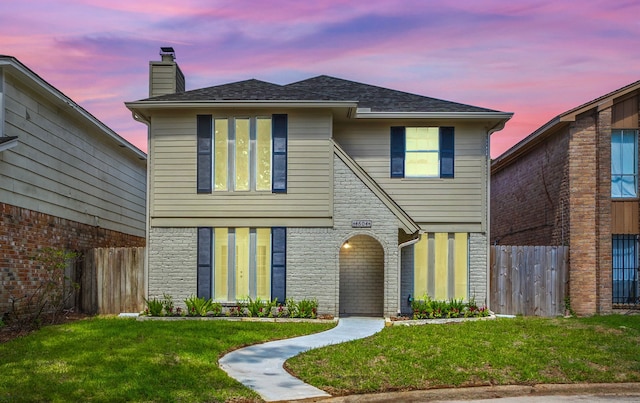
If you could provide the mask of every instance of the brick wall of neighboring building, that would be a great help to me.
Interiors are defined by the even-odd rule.
[[[562,132],[549,137],[530,152],[518,158],[516,162],[492,173],[491,182],[491,242],[506,245],[563,245],[568,238],[568,206],[566,200],[567,194],[568,154],[568,133]]]
[[[81,252],[91,248],[106,247],[145,246],[145,239],[135,236],[91,226],[6,204],[0,202],[0,316],[10,309],[10,302],[12,297],[17,298],[35,291],[40,281],[38,266],[32,259],[41,248],[52,248]]]
[[[596,313],[597,290],[596,286],[597,258],[597,205],[594,190],[597,189],[598,177],[597,129],[596,118],[593,114],[587,114],[579,117],[571,124],[569,149],[571,157],[569,162],[570,198],[571,214],[570,231],[572,235],[570,241],[569,295],[572,307],[580,316]]]
[[[597,131],[597,181],[597,229],[596,233],[597,255],[597,267],[596,272],[597,280],[597,313],[610,313],[612,309],[612,248],[611,225],[612,218],[611,211],[611,143],[612,109],[608,108],[598,112]],[[577,301],[573,302],[572,297],[572,304],[576,305]]]

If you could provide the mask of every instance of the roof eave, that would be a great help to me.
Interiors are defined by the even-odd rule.
[[[11,56],[0,57],[0,67],[6,66],[11,68],[15,72],[37,84],[40,89],[49,96],[59,102],[65,104],[84,119],[89,121],[105,134],[117,142],[119,145],[128,149],[137,155],[140,160],[147,160],[147,155],[142,151],[126,140],[64,94],[46,81],[15,58]]]
[[[290,100],[286,101],[276,100],[204,100],[202,101],[142,101],[126,102],[125,106],[131,110],[138,109],[177,109],[200,108],[257,107],[268,107],[272,108],[276,107],[287,108],[357,108],[357,102],[353,101],[321,101],[315,100],[311,101],[305,100]]]
[[[491,165],[491,172],[492,174],[497,172],[513,162],[520,156],[525,153],[546,138],[549,134],[553,133],[564,124],[568,124],[569,120],[562,119],[562,115],[556,117],[517,143],[493,161]]]

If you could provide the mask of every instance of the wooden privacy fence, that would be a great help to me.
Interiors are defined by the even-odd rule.
[[[568,258],[569,248],[565,246],[510,246],[499,245],[491,247],[490,288],[490,302],[491,310],[497,313],[502,314],[551,317],[564,314],[564,302],[568,278]]]
[[[92,249],[86,252],[85,256],[80,285],[80,307],[83,312],[94,314],[118,314],[124,312],[139,312],[145,308],[144,297],[145,284],[144,265],[145,247],[132,247],[130,248],[102,248]]]

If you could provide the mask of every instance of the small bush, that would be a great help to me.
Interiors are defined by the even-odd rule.
[[[308,318],[315,319],[317,316],[317,311],[318,303],[316,299],[308,300],[310,299],[303,299],[296,303],[293,299],[289,298],[286,301],[286,306],[289,316],[293,318]]]
[[[210,313],[214,316],[219,316],[222,311],[222,305],[217,302],[213,302],[212,299],[206,299],[203,297],[197,297],[193,295],[184,300],[187,310],[187,314],[190,316],[206,316]]]
[[[246,303],[247,314],[251,317],[273,317],[273,311],[277,304],[277,298],[271,301],[263,300],[259,297],[253,300],[249,297]]]
[[[163,306],[163,302],[154,297],[153,299],[149,300],[145,299],[145,302],[147,306],[147,309],[145,310],[145,314],[152,316],[164,316]]]
[[[38,328],[46,321],[51,324],[56,323],[58,318],[73,301],[74,293],[79,290],[80,285],[65,274],[67,267],[76,263],[81,256],[79,253],[55,248],[47,247],[37,251],[35,255],[31,257],[33,274],[31,279],[36,287],[31,291],[23,292],[19,290],[0,290],[2,293],[7,292],[11,306],[10,311],[6,313],[7,325],[20,329],[31,329]],[[4,284],[0,284],[3,289]]]
[[[411,304],[413,313],[413,319],[427,319],[473,317],[485,317],[489,315],[489,310],[485,307],[478,307],[473,299],[466,303],[461,299],[454,299],[447,301],[433,300],[427,295],[422,299],[414,299]]]

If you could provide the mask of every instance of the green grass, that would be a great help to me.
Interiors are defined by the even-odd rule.
[[[27,336],[0,345],[0,402],[41,401],[65,402],[70,401],[117,402],[132,401],[167,401],[204,402],[232,400],[259,400],[256,394],[226,375],[217,365],[217,359],[226,352],[239,347],[268,340],[286,338],[326,330],[334,325],[328,324],[232,322],[224,321],[175,321],[171,322],[151,321],[139,322],[131,319],[95,318],[58,326],[49,326]]]
[[[613,315],[576,319],[560,319],[522,318],[469,322],[458,324],[384,328],[382,332],[369,338],[307,352],[287,361],[287,368],[304,380],[335,395],[478,385],[558,383],[640,382],[640,315],[632,316]]]

